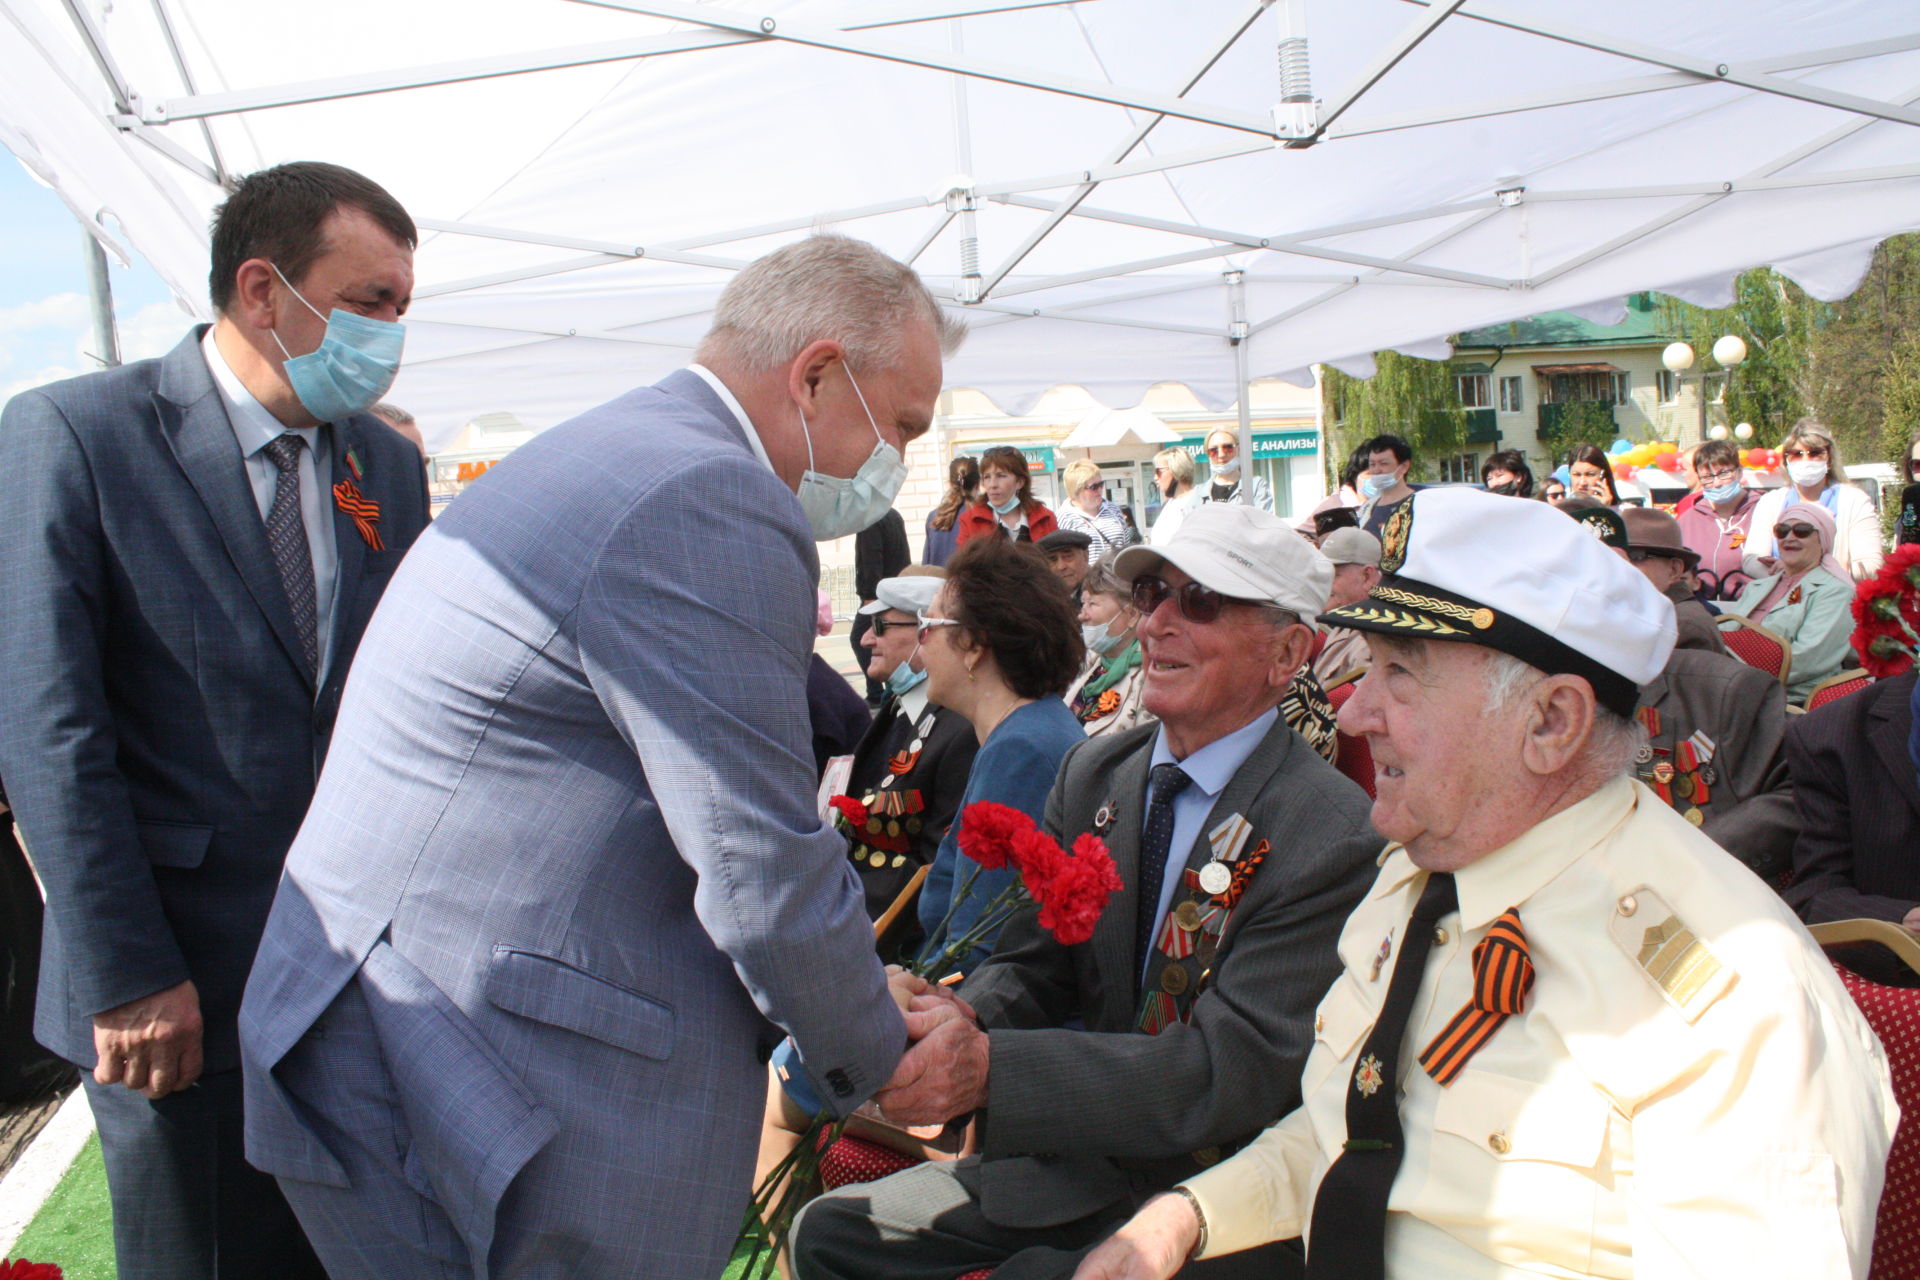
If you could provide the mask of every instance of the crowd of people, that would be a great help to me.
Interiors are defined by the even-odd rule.
[[[396,374],[417,231],[384,189],[337,166],[300,162],[242,179],[214,224],[214,321],[165,357],[16,395],[0,418],[0,455],[23,498],[0,532],[12,697],[0,701],[0,780],[46,892],[36,1035],[83,1083],[100,1131],[125,1279],[721,1276],[755,1180],[827,1119],[956,1136],[874,1164],[853,1127],[826,1147],[849,1170],[801,1210],[782,1261],[796,1280],[1030,1278],[1747,1275],[1865,1275],[1897,1112],[1885,1052],[1804,924],[1866,916],[1920,934],[1920,754],[1911,670],[1804,713],[1789,710],[1852,662],[1854,587],[1887,550],[1827,431],[1801,422],[1783,443],[1788,484],[1756,493],[1724,441],[1698,446],[1679,515],[1622,502],[1607,455],[1584,448],[1544,479],[1514,450],[1487,458],[1479,485],[1421,485],[1409,442],[1385,433],[1355,448],[1330,499],[1290,523],[1227,430],[1153,457],[1158,513],[1137,523],[1090,461],[1066,466],[1056,513],[1015,448],[952,459],[916,564],[894,501],[963,333],[909,268],[846,236],[811,235],[739,271],[688,367],[540,434],[429,522],[419,450],[371,413]],[[1064,860],[1109,856],[1118,882],[1082,938],[1062,939],[1038,902],[1004,909],[1016,864],[976,858],[979,816],[1032,824]],[[864,701],[819,661],[818,542],[857,534]],[[1783,678],[1731,656],[1728,630],[1760,627],[1792,656]]]

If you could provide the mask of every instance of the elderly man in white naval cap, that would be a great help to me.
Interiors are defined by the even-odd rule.
[[[1374,887],[1346,923],[1339,945],[1343,971],[1320,1005],[1299,1108],[1237,1155],[1153,1199],[1080,1267],[1079,1280],[1158,1280],[1184,1264],[1306,1232],[1309,1278],[1865,1276],[1887,1151],[1898,1119],[1882,1050],[1811,939],[1767,887],[1628,775],[1641,733],[1633,718],[1636,686],[1659,673],[1675,638],[1673,611],[1639,572],[1549,507],[1458,488],[1421,491],[1384,529],[1383,582],[1334,618],[1371,633],[1373,665],[1342,712],[1343,728],[1367,737],[1379,777],[1372,822],[1389,839]]]

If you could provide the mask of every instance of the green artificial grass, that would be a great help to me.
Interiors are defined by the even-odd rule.
[[[99,1140],[95,1134],[86,1145],[11,1251],[11,1257],[41,1263],[55,1263],[62,1268],[64,1280],[113,1280],[117,1274],[113,1248],[111,1211]]]

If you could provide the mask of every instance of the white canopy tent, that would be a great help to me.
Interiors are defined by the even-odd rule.
[[[1366,374],[1376,348],[1441,358],[1447,333],[1559,308],[1604,320],[1630,291],[1655,287],[1707,304],[1726,299],[1734,272],[1770,263],[1827,299],[1851,290],[1879,239],[1920,223],[1920,10],[1905,0],[1268,0],[715,0],[333,0],[0,0],[0,140],[120,254],[137,247],[195,313],[205,315],[206,222],[228,175],[292,158],[325,158],[360,169],[392,189],[424,229],[405,368],[392,395],[419,414],[436,446],[475,414],[504,410],[539,428],[685,362],[730,271],[783,241],[826,226],[862,237],[915,264],[975,329],[948,376],[1021,413],[1050,385],[1079,382],[1105,404],[1135,404],[1154,381],[1183,381],[1215,409],[1235,400],[1247,375],[1305,379],[1315,361]]]
[[[1085,415],[1058,447],[1065,449],[1078,448],[1089,449],[1113,446],[1128,442],[1144,445],[1170,444],[1179,442],[1181,435],[1143,405],[1124,408],[1099,408]]]

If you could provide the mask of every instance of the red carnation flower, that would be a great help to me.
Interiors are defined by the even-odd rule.
[[[1111,895],[1123,887],[1103,840],[1085,833],[1074,842],[1072,858],[1061,855],[1050,876],[1042,884],[1028,883],[1040,907],[1037,922],[1064,945],[1074,945],[1088,941]]]
[[[1905,591],[1904,584],[1897,578],[1876,577],[1860,584],[1853,605],[1853,616],[1858,624],[1867,625],[1873,620],[1892,623],[1898,623],[1902,610],[1902,597]]]
[[[62,1280],[63,1273],[59,1266],[49,1263],[35,1263],[20,1259],[10,1261],[0,1261],[0,1280]]]
[[[1856,632],[1855,647],[1863,666],[1875,680],[1885,680],[1905,673],[1914,663],[1914,655],[1900,638],[1887,634],[1873,635],[1863,647],[1860,643],[1861,635]]]
[[[846,795],[837,795],[830,798],[830,806],[837,810],[851,827],[857,830],[866,824],[870,815],[867,806],[858,800]],[[0,1276],[0,1280],[6,1280],[5,1276]]]
[[[1020,810],[993,802],[981,801],[968,806],[962,813],[960,830],[957,839],[961,852],[985,869],[994,870],[1005,866],[1013,855],[1013,841],[1020,833],[1034,831],[1033,819]]]
[[[1052,838],[1034,827],[1015,835],[1011,843],[1011,860],[1031,896],[1037,901],[1041,900],[1043,888],[1059,873],[1061,865],[1066,861],[1066,855]]]
[[[1878,576],[1883,579],[1900,581],[1907,589],[1920,591],[1920,544],[1908,543],[1896,548],[1883,562]]]

